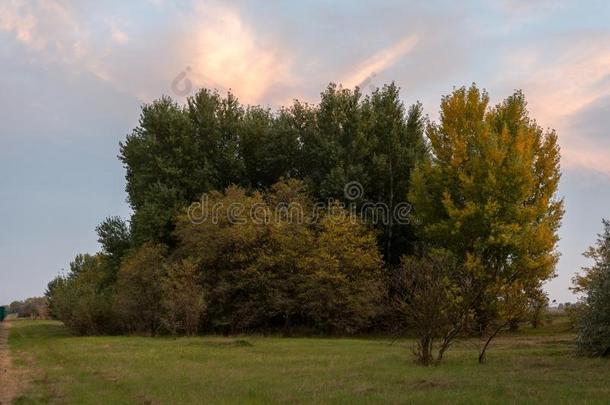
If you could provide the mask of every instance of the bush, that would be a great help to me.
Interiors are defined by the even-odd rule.
[[[589,248],[585,255],[594,260],[593,266],[586,268],[584,276],[577,276],[574,281],[576,285],[575,289],[579,292],[584,292],[585,295],[577,309],[572,314],[577,316],[576,325],[578,335],[577,342],[581,351],[592,356],[610,356],[610,221],[604,220],[604,232],[599,235],[596,245]]]
[[[577,323],[578,336],[577,341],[579,348],[586,353],[592,356],[606,356],[610,355],[610,268],[607,268],[591,279],[590,283],[587,289],[587,295],[583,302],[584,305],[580,314],[580,318]]]

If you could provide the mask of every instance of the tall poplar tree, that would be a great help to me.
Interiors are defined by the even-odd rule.
[[[409,245],[414,239],[411,227],[396,218],[395,207],[402,203],[406,203],[411,172],[417,163],[426,158],[426,148],[424,140],[425,119],[421,104],[413,104],[407,112],[400,98],[399,89],[394,82],[375,90],[363,103],[363,126],[369,151],[367,162],[367,176],[365,186],[365,199],[370,202],[386,204],[389,214],[382,223],[375,224],[380,231],[380,247],[388,264],[397,265],[401,256],[409,250]]]

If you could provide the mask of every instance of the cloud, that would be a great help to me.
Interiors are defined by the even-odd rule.
[[[8,0],[0,3],[0,29],[14,34],[16,40],[30,49],[44,54],[46,58],[58,61],[65,61],[82,56],[86,51],[85,43],[87,35],[82,29],[76,18],[68,8],[54,0],[41,0],[29,2],[23,2],[15,0]]]
[[[354,70],[341,80],[342,84],[349,88],[360,85],[366,81],[371,77],[378,74],[394,64],[402,57],[414,49],[418,42],[417,35],[410,35],[375,54],[358,65]]]
[[[129,38],[127,34],[113,23],[112,22],[110,26],[111,36],[112,38],[115,43],[120,45],[124,45],[128,42]]]
[[[196,5],[194,9],[198,28],[192,36],[193,40],[186,42],[184,53],[192,59],[192,72],[189,76],[196,86],[212,87],[224,90],[232,89],[241,100],[247,103],[260,103],[274,86],[281,86],[293,81],[291,70],[292,65],[290,56],[274,43],[261,40],[235,9],[207,2],[207,5]]]

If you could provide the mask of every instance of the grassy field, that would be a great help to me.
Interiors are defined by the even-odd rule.
[[[449,402],[453,403],[510,402],[544,403],[573,402],[606,403],[610,402],[610,361],[584,358],[573,355],[573,337],[565,331],[565,324],[558,322],[542,330],[525,330],[517,335],[498,338],[488,355],[488,364],[476,364],[476,349],[472,342],[461,342],[449,353],[443,366],[423,368],[413,364],[410,355],[411,342],[403,341],[391,344],[389,339],[344,339],[244,337],[153,338],[137,337],[72,337],[60,323],[49,321],[13,321],[8,345],[18,366],[29,368],[32,382],[16,403],[211,403],[288,403],[301,402],[362,403]]]

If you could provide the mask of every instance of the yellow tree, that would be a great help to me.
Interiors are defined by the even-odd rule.
[[[488,94],[474,85],[457,89],[441,100],[440,124],[430,124],[426,130],[432,159],[420,164],[414,172],[409,196],[423,239],[431,245],[447,249],[453,253],[463,265],[460,274],[468,288],[464,293],[464,302],[476,315],[476,328],[482,332],[498,316],[497,305],[503,291],[510,285],[519,285],[526,289],[535,287],[542,281],[553,277],[558,255],[555,249],[558,238],[557,233],[563,213],[563,201],[556,196],[560,173],[559,163],[560,154],[555,131],[543,131],[528,114],[524,96],[519,90],[496,106],[490,109]]]

